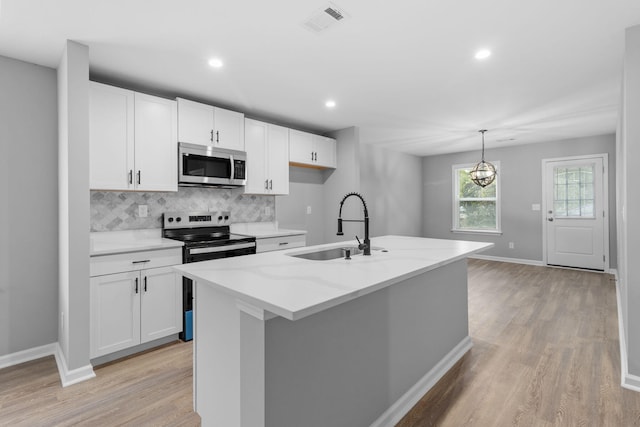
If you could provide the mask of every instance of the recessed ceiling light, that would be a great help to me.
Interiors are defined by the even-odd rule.
[[[332,108],[336,107],[336,102],[333,100],[328,100],[325,102],[325,106],[328,108]]]
[[[218,58],[211,58],[208,62],[209,65],[213,68],[221,68],[224,64],[222,60]]]
[[[479,60],[482,60],[488,58],[490,55],[491,57],[491,51],[487,49],[481,49],[475,53],[475,58]]]

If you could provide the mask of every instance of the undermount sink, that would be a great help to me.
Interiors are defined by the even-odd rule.
[[[346,247],[342,247],[332,248],[320,250],[313,252],[302,253],[298,254],[288,254],[289,256],[311,260],[315,260],[322,261],[331,260],[341,258],[345,258],[345,254],[346,250],[350,250],[350,256],[358,255],[362,254],[363,251],[356,246],[348,246]],[[373,247],[370,249],[374,251],[380,250],[383,252],[387,252],[383,248],[377,247]]]
[[[355,246],[353,247],[342,247],[320,250],[318,251],[299,254],[292,254],[289,256],[296,257],[311,260],[330,260],[340,258],[344,258],[346,250],[350,250],[351,251],[350,255],[353,256],[363,252]]]

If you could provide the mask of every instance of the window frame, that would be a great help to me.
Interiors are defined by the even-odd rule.
[[[475,165],[475,163],[457,164],[452,165],[452,224],[451,231],[455,233],[480,234],[502,234],[501,225],[501,186],[500,161],[490,161],[495,166],[497,173],[495,182],[496,188],[496,194],[495,198],[473,198],[459,199],[459,176],[458,171],[462,169],[467,170],[471,170]],[[496,211],[496,229],[483,229],[461,228],[459,224],[459,204],[461,200],[495,201]]]

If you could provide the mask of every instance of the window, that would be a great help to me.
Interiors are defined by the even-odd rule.
[[[473,164],[453,166],[453,181],[454,185],[453,192],[453,231],[464,232],[500,233],[500,206],[499,189],[500,183],[499,162],[492,162],[496,167],[498,174],[494,182],[485,188],[478,186],[471,181],[469,171],[473,168]]]
[[[595,194],[594,168],[593,164],[589,165],[570,167],[554,167],[554,209],[556,217],[575,218],[595,218],[594,209],[594,192]]]

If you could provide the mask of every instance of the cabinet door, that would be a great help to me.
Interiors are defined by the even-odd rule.
[[[213,138],[216,145],[220,147],[241,151],[245,151],[245,139],[244,114],[232,111],[214,107],[214,133]]]
[[[143,343],[181,332],[182,328],[181,310],[182,304],[182,277],[174,273],[171,267],[164,267],[160,268],[141,270],[141,343]]]
[[[90,134],[89,138],[90,150],[90,188],[106,190],[126,190],[133,189],[134,149],[134,92],[98,83],[90,82]]]
[[[213,112],[214,107],[204,104],[180,98],[178,98],[178,140],[181,142],[211,146],[214,140],[212,134],[214,128],[213,124],[214,116]]]
[[[93,358],[131,347],[140,343],[140,285],[139,271],[94,277],[90,279],[90,307],[91,311],[90,326],[91,333],[90,340],[90,356]]]
[[[177,131],[176,127],[177,115],[177,109],[175,101],[139,93],[135,93],[135,171],[134,178],[136,189],[142,191],[177,191]]]
[[[267,164],[266,154],[267,146],[267,124],[256,120],[245,119],[245,146],[247,154],[247,182],[245,188],[245,193],[252,194],[269,194],[268,189]]]
[[[291,129],[290,131],[289,154],[289,161],[293,163],[308,164],[313,164],[313,135],[309,133]]]
[[[336,162],[336,142],[334,139],[318,135],[313,135],[315,156],[314,155],[315,161],[314,163],[318,166],[333,168],[337,167]]]
[[[275,194],[284,195],[289,194],[289,129],[283,127],[269,124],[268,127],[268,151],[267,155],[268,163],[268,173],[270,193]]]

